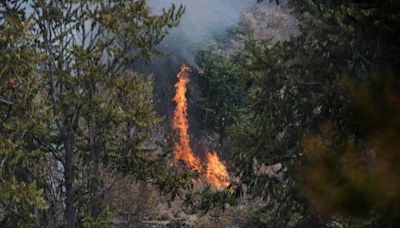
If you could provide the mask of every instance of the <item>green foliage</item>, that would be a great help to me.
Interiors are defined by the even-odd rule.
[[[5,212],[3,216],[1,224],[4,226],[9,227],[26,225],[33,226],[37,226],[38,218],[37,211],[47,209],[46,203],[43,197],[43,189],[38,188],[36,182],[33,182],[29,184],[22,182],[18,182],[15,180],[11,180],[8,182],[4,182],[1,189],[2,193],[0,196],[0,200],[2,205],[2,208]]]
[[[36,52],[32,42],[35,37],[32,33],[32,23],[24,18],[20,7],[6,7],[7,3],[2,2],[0,8],[2,12],[0,20],[0,62],[1,66],[0,75],[0,199],[0,225],[4,227],[19,227],[23,225],[38,226],[40,214],[48,208],[44,198],[44,190],[36,180],[40,166],[39,165],[44,155],[35,139],[35,134],[43,132],[45,118],[43,114],[47,112],[45,102],[40,99],[43,95],[43,83],[37,76],[38,64],[41,59],[41,54]]]
[[[102,210],[101,214],[98,215],[94,217],[89,216],[91,215],[84,217],[80,223],[82,228],[105,228],[110,226],[110,222],[108,222],[112,219],[112,215],[113,215],[110,210],[104,209],[106,210]]]
[[[336,126],[337,131],[343,137],[350,135],[363,142],[366,131],[364,124],[355,114],[340,75],[346,73],[362,84],[377,83],[371,79],[370,72],[392,70],[399,73],[399,46],[397,40],[399,40],[399,3],[395,1],[368,1],[364,3],[353,1],[328,1],[310,0],[306,1],[290,1],[300,21],[301,35],[289,41],[276,44],[272,48],[269,41],[248,39],[242,53],[244,66],[249,72],[246,77],[251,78],[255,88],[248,91],[247,112],[241,122],[231,129],[230,135],[235,143],[234,150],[234,165],[244,184],[249,187],[248,191],[253,194],[265,197],[271,209],[265,210],[263,221],[272,226],[291,226],[325,223],[324,219],[313,213],[309,204],[302,196],[297,178],[298,168],[302,166],[303,148],[301,141],[304,134],[320,131],[320,126],[329,120]],[[283,167],[272,175],[264,171],[279,163]],[[390,80],[384,75],[380,75],[383,81]],[[383,113],[385,109],[376,109]]]
[[[153,178],[164,166],[157,166],[166,157],[156,144],[157,136],[152,132],[161,120],[154,112],[152,93],[152,79],[131,72],[130,67],[132,63],[141,58],[147,59],[153,56],[152,49],[167,35],[169,30],[177,25],[184,11],[181,5],[178,9],[175,5],[156,16],[144,0],[128,1],[99,1],[95,0],[67,1],[42,0],[30,2],[22,1],[2,1],[0,6],[1,50],[0,57],[1,71],[0,99],[1,124],[0,133],[2,137],[0,156],[1,160],[2,195],[0,209],[6,216],[4,225],[63,225],[74,227],[78,224],[95,227],[107,223],[108,211],[101,203],[105,188],[102,182],[103,169],[111,169],[134,175],[139,179]],[[9,197],[14,188],[22,193],[14,198]],[[48,213],[39,214],[48,207]]]
[[[227,189],[225,189],[222,191],[213,191],[209,188],[205,188],[204,190],[186,195],[185,202],[186,204],[198,206],[197,207],[206,214],[210,209],[216,208],[220,209],[225,210],[226,205],[228,205],[233,206],[238,204],[237,198]]]
[[[398,169],[399,159],[398,147],[400,127],[399,116],[400,98],[398,90],[399,82],[397,77],[393,76],[376,75],[369,86],[361,86],[353,81],[349,81],[345,84],[355,113],[365,128],[365,135],[360,139],[351,135],[344,138],[332,123],[327,123],[323,126],[321,135],[304,135],[303,144],[307,156],[302,176],[304,185],[303,191],[319,212],[349,216],[354,219],[352,223],[374,226],[393,227],[400,222],[399,196],[400,188],[400,174]]]
[[[204,111],[201,118],[203,120],[206,130],[214,131],[219,133],[221,138],[220,143],[225,135],[225,129],[234,123],[237,122],[240,115],[240,109],[243,105],[245,94],[245,88],[242,81],[243,68],[232,60],[217,54],[216,54],[212,50],[200,52],[197,57],[197,62],[202,70],[202,74],[198,77],[198,82],[202,97],[200,106]]]

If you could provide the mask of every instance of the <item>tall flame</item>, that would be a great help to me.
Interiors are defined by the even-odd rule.
[[[201,171],[202,167],[199,159],[192,151],[190,145],[190,138],[188,133],[188,129],[189,125],[187,118],[187,100],[186,95],[187,89],[187,85],[189,82],[189,73],[190,69],[185,65],[183,64],[180,71],[177,76],[179,80],[175,85],[176,90],[176,94],[174,98],[176,105],[172,122],[172,128],[177,131],[179,137],[174,147],[176,159],[185,161],[191,169]]]
[[[229,179],[229,175],[226,166],[221,162],[219,158],[215,152],[206,150],[207,157],[207,161],[206,178],[209,183],[213,186],[218,189],[222,189],[228,187],[230,184]]]
[[[177,76],[179,80],[175,85],[176,93],[173,100],[176,102],[176,106],[172,120],[172,128],[178,133],[178,139],[174,144],[175,158],[178,160],[184,160],[191,170],[196,170],[203,174],[207,182],[217,189],[222,189],[229,186],[229,175],[226,167],[220,160],[216,153],[206,149],[207,169],[203,170],[202,164],[199,158],[193,152],[190,146],[190,138],[188,133],[189,123],[187,117],[187,97],[186,99],[187,85],[189,82],[189,73],[190,69],[185,65],[183,64],[180,71]]]

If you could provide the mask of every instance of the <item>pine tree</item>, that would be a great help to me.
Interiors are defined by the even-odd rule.
[[[132,80],[126,72],[131,64],[139,58],[151,56],[151,48],[160,42],[168,32],[168,28],[176,26],[183,11],[182,7],[176,10],[174,6],[160,15],[154,15],[144,0],[132,1],[83,1],[37,1],[32,6],[33,12],[32,17],[36,25],[37,33],[41,36],[39,48],[46,54],[41,71],[47,83],[51,109],[55,118],[53,126],[56,141],[46,141],[49,145],[55,143],[59,145],[59,150],[55,152],[63,165],[63,172],[65,191],[65,220],[68,227],[74,227],[77,221],[76,212],[77,190],[83,191],[78,184],[78,179],[84,175],[83,169],[88,172],[90,183],[88,184],[92,209],[90,216],[95,218],[101,215],[99,205],[101,194],[100,186],[101,166],[107,164],[104,159],[112,157],[121,158],[115,163],[126,163],[126,159],[145,159],[137,154],[140,147],[134,143],[146,143],[140,137],[147,132],[140,131],[150,122],[154,120],[154,115],[143,115],[149,108],[148,101],[132,100],[144,96],[130,97],[127,88],[139,90],[123,79]],[[113,151],[116,141],[120,150]],[[127,103],[134,107],[126,107]],[[131,168],[137,168],[132,164]]]
[[[358,142],[363,142],[366,133],[363,122],[356,116],[343,82],[343,73],[362,85],[375,83],[370,76],[375,72],[384,72],[379,74],[385,82],[388,69],[394,71],[394,76],[399,74],[399,47],[398,43],[400,27],[399,20],[399,3],[395,1],[367,1],[362,3],[357,1],[340,1],[308,0],[306,1],[289,1],[300,21],[301,35],[287,42],[279,43],[271,48],[269,41],[259,40],[250,40],[243,52],[246,57],[245,66],[250,70],[247,76],[252,79],[256,87],[249,97],[247,111],[248,121],[237,125],[232,134],[236,142],[235,165],[242,178],[243,182],[254,195],[262,195],[268,199],[269,205],[260,214],[259,218],[263,218],[272,226],[287,226],[294,223],[298,225],[313,224],[320,226],[326,222],[325,217],[313,212],[312,207],[301,192],[303,186],[299,182],[302,178],[299,173],[304,161],[304,146],[302,142],[303,135],[311,133],[323,134],[322,126],[328,121],[333,123],[342,140],[354,136]],[[259,171],[270,169],[275,165],[283,166],[275,176]],[[335,151],[334,147],[329,150]]]
[[[43,97],[45,96],[44,83],[38,76],[38,64],[42,57],[34,48],[33,41],[35,37],[32,33],[32,23],[24,17],[24,11],[20,5],[12,5],[2,0],[0,7],[0,105],[0,221],[1,227],[39,226],[40,212],[45,211],[47,207],[44,195],[44,190],[41,185],[40,177],[41,173],[40,166],[45,158],[45,154],[39,144],[35,139],[35,135],[44,133],[47,109]]]
[[[160,120],[153,111],[152,86],[151,78],[134,73],[130,68],[135,61],[152,57],[153,48],[167,35],[169,30],[177,25],[184,10],[183,6],[176,9],[175,5],[156,16],[144,0],[128,1],[66,0],[43,0],[30,2],[22,1],[2,1],[2,38],[1,69],[2,91],[1,96],[2,127],[1,132],[6,140],[2,141],[2,167],[10,183],[4,185],[4,210],[13,215],[4,217],[6,224],[28,225],[22,219],[30,218],[39,225],[38,220],[45,225],[59,225],[64,222],[67,227],[74,227],[78,224],[86,226],[106,226],[107,212],[101,203],[105,188],[102,184],[102,172],[107,169],[111,169],[135,175],[141,180],[160,171],[155,167],[159,160],[153,151],[158,150],[150,131]],[[15,188],[32,192],[19,196],[14,194]],[[9,200],[24,202],[20,209],[24,214],[15,209],[16,203]],[[46,198],[49,211],[40,215],[38,211],[47,208],[42,198]],[[64,219],[59,220],[59,211],[64,211]],[[17,177],[21,171],[25,175],[22,180]],[[37,165],[40,169],[40,173],[35,174],[34,170]],[[10,163],[11,158],[19,162]],[[35,215],[26,216],[28,212]]]

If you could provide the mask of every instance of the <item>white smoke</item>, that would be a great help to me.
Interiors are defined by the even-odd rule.
[[[186,10],[178,27],[172,30],[169,36],[167,36],[161,45],[163,49],[173,55],[178,55],[190,64],[195,65],[194,58],[197,49],[214,38],[218,35],[226,31],[230,28],[237,25],[240,21],[242,11],[245,7],[249,7],[256,4],[256,0],[149,0],[148,3],[153,9],[155,13],[160,12],[164,8],[170,7],[172,3],[178,6],[182,4],[185,6]]]

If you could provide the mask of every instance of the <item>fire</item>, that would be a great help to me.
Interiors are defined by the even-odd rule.
[[[207,161],[206,178],[209,183],[213,186],[218,189],[222,189],[228,187],[230,184],[229,179],[229,175],[226,166],[221,162],[219,158],[215,152],[206,150],[207,157]]]
[[[177,131],[179,137],[174,147],[176,159],[185,161],[191,169],[201,171],[202,169],[201,163],[199,159],[192,151],[190,145],[190,138],[188,132],[189,124],[187,118],[187,100],[186,95],[187,89],[187,85],[189,82],[189,74],[190,69],[183,64],[180,71],[177,76],[179,80],[175,85],[176,90],[176,94],[174,98],[176,105],[172,122],[172,128]]]
[[[186,99],[187,85],[189,82],[189,73],[190,69],[185,65],[183,64],[180,71],[177,76],[179,80],[175,85],[176,93],[173,99],[176,103],[176,106],[172,120],[172,128],[177,132],[178,138],[174,146],[175,156],[176,160],[184,160],[190,169],[200,172],[205,178],[207,182],[217,189],[222,189],[229,186],[229,175],[226,167],[220,160],[215,152],[210,152],[206,148],[206,157],[207,169],[203,170],[202,164],[198,156],[194,154],[190,146],[190,138],[188,133],[189,123],[187,117],[187,97]]]

